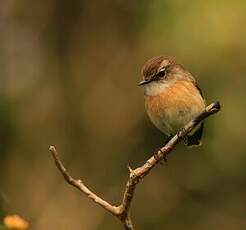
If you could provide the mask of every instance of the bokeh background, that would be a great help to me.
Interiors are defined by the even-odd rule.
[[[189,230],[246,229],[246,133],[245,124],[246,72],[245,68],[246,52],[246,4],[244,0],[220,0],[196,1],[160,0],[147,1],[127,0],[76,0],[72,1],[56,0],[33,1],[27,0],[2,0],[0,11],[0,208],[1,219],[8,214],[18,214],[28,220],[33,230],[71,230],[80,229],[91,230],[108,229],[121,229],[121,224],[114,218],[64,182],[54,165],[48,150],[49,145],[55,145],[68,169],[74,177],[83,179],[87,185],[107,200],[116,203],[120,201],[128,174],[127,165],[137,167],[151,156],[151,152],[163,143],[165,138],[150,122],[144,110],[143,93],[137,84],[141,77],[140,70],[143,63],[151,57],[162,54],[173,56],[190,70],[197,79],[208,102],[220,100],[223,106],[222,111],[206,121],[203,147],[188,149],[181,144],[169,158],[168,165],[159,166],[138,186],[132,209],[132,215],[137,229],[156,229]]]

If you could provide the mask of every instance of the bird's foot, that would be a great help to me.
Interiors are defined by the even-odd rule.
[[[163,153],[163,152],[162,148],[158,148],[154,153],[154,158],[156,161],[160,161],[160,164],[163,165],[165,163],[167,163],[167,158],[165,154],[164,155],[160,157],[158,153],[159,153],[159,151]]]
[[[184,137],[184,133],[187,131],[183,128],[181,128],[178,132],[177,134],[180,139],[182,136],[182,140]]]

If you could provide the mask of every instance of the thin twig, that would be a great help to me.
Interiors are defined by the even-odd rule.
[[[49,149],[54,159],[56,165],[59,170],[62,174],[65,180],[70,184],[78,189],[85,194],[88,198],[92,200],[96,203],[98,204],[111,213],[115,215],[118,215],[119,213],[119,208],[115,206],[113,206],[98,196],[93,192],[86,186],[84,184],[81,180],[77,180],[71,177],[69,173],[67,171],[60,159],[59,160],[58,154],[54,146],[50,146],[50,148]]]
[[[166,159],[166,156],[171,153],[176,145],[189,133],[199,124],[205,119],[209,116],[219,111],[221,107],[219,102],[215,102],[208,106],[206,108],[201,114],[187,124],[164,146],[156,153],[151,157],[141,166],[135,169],[131,169],[129,166],[129,176],[121,204],[117,206],[112,205],[97,195],[88,188],[81,180],[77,180],[70,176],[60,159],[59,160],[58,154],[54,146],[50,146],[50,151],[57,167],[67,182],[78,189],[83,193],[90,199],[121,220],[123,225],[126,230],[134,230],[130,213],[130,209],[136,187],[136,186],[156,165],[164,159]]]

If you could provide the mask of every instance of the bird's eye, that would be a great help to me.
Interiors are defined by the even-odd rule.
[[[166,69],[165,68],[161,69],[157,74],[157,77],[160,78],[161,78],[165,77],[166,71]]]

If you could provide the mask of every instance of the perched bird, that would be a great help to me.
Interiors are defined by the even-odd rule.
[[[204,111],[206,104],[201,91],[196,81],[190,72],[185,69],[182,65],[176,63],[176,62],[173,58],[169,58],[162,56],[158,56],[147,61],[142,68],[142,72],[143,80],[138,84],[144,87],[145,106],[147,113],[154,125],[169,137],[168,140],[180,130],[190,121],[203,111]],[[185,146],[198,146],[202,144],[201,140],[202,136],[204,123],[201,123],[197,128],[184,139]]]

